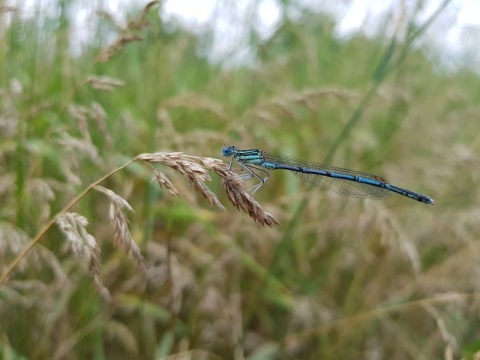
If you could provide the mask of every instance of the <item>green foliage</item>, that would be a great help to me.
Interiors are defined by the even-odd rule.
[[[152,183],[150,170],[136,163],[106,179],[102,185],[127,199],[134,211],[129,213],[130,232],[146,260],[146,273],[139,271],[114,241],[104,195],[88,192],[72,210],[88,219],[88,232],[102,251],[98,256],[103,268],[92,272],[94,260],[75,256],[64,234],[52,227],[0,287],[0,355],[4,359],[125,358],[266,359],[333,359],[386,358],[391,359],[474,358],[479,352],[478,281],[478,171],[480,78],[468,68],[447,72],[420,46],[427,43],[425,32],[441,11],[449,11],[448,0],[439,6],[439,12],[421,24],[414,13],[392,32],[386,24],[375,38],[359,33],[343,39],[335,35],[335,19],[307,8],[295,17],[288,12],[288,1],[283,1],[284,17],[275,32],[265,41],[251,27],[249,49],[253,61],[235,66],[223,59],[214,61],[213,29],[198,34],[158,15],[156,6],[132,12],[132,22],[123,29],[116,28],[105,13],[99,15],[92,40],[78,45],[68,13],[75,10],[71,2],[59,2],[56,16],[25,17],[13,12],[0,54],[2,99],[0,121],[0,265],[1,274],[56,213],[94,181],[143,152],[180,151],[190,155],[218,157],[223,142],[379,174],[395,184],[431,195],[438,202],[433,208],[397,196],[382,202],[343,198],[306,187],[290,174],[271,172],[269,182],[254,197],[281,221],[277,229],[264,228],[230,206],[224,214],[211,206],[176,173],[160,167],[182,195],[171,201],[165,190]],[[213,176],[210,188],[226,204],[218,177]]]

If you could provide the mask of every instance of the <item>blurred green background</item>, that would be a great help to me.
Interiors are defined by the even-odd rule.
[[[113,14],[102,10],[101,2],[87,6],[75,1],[59,0],[46,10],[40,2],[27,10],[1,6],[0,89],[0,267],[1,273],[49,220],[88,185],[140,153],[180,151],[190,155],[220,158],[222,144],[263,150],[376,174],[397,185],[432,196],[437,202],[432,207],[398,196],[382,201],[345,198],[307,187],[291,174],[272,171],[269,182],[254,197],[281,222],[276,228],[263,228],[228,203],[215,173],[209,185],[228,209],[225,213],[211,206],[189,186],[186,177],[160,166],[182,195],[173,201],[152,179],[149,167],[135,163],[101,183],[126,199],[135,211],[129,213],[130,231],[146,260],[146,273],[139,272],[133,260],[114,245],[105,197],[97,192],[88,193],[72,210],[88,218],[88,231],[102,250],[100,280],[110,293],[111,302],[102,297],[90,276],[85,259],[75,256],[68,241],[56,227],[51,228],[0,288],[0,358],[5,359],[392,359],[473,359],[480,350],[479,265],[480,81],[475,57],[458,57],[452,67],[448,50],[435,46],[432,40],[455,15],[455,5],[449,1],[395,2],[372,26],[341,37],[336,31],[339,20],[320,7],[303,7],[290,0],[275,1],[281,19],[268,37],[258,29],[259,0],[242,28],[243,40],[229,52],[218,52],[215,39],[223,35],[213,26],[225,16],[219,11],[201,27],[186,27],[174,17],[166,16],[163,3],[142,4]]]

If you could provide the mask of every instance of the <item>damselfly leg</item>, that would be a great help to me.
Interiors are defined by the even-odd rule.
[[[237,175],[239,179],[244,180],[248,180],[253,178],[257,178],[260,182],[249,188],[245,190],[248,192],[251,192],[252,196],[258,189],[260,189],[265,182],[266,182],[269,177],[269,173],[262,169],[255,167],[255,169],[263,173],[264,177],[263,178],[254,171],[253,171],[251,167],[247,166],[236,158],[236,162],[241,166],[238,170],[242,171],[245,170],[249,173],[245,174],[241,174]],[[232,171],[233,165],[233,158],[231,158],[228,169]]]

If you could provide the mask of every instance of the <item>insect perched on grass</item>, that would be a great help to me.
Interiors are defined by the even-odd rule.
[[[254,194],[267,180],[270,174],[264,169],[271,170],[282,169],[291,171],[298,177],[304,181],[310,183],[328,191],[345,196],[376,199],[382,199],[387,197],[393,193],[399,194],[409,198],[426,204],[433,205],[435,201],[431,197],[390,184],[382,178],[371,174],[320,164],[309,162],[305,162],[291,157],[268,154],[258,149],[239,150],[234,146],[224,146],[222,149],[222,155],[226,157],[231,157],[230,168],[232,167],[233,158],[244,169],[249,172],[239,176],[243,179],[254,177],[261,181],[250,189]],[[262,173],[260,176],[258,172]]]

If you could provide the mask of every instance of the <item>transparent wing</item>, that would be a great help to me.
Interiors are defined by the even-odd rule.
[[[345,196],[363,198],[382,199],[391,195],[391,191],[383,188],[350,180],[341,179],[332,177],[300,172],[292,171],[295,176],[308,183],[312,184],[330,192]],[[328,171],[332,173],[354,176],[371,180],[381,183],[387,183],[387,181],[380,177],[371,174],[320,164],[302,161],[288,156],[272,155],[263,153],[266,161],[280,164],[297,166],[303,168],[324,171]]]

